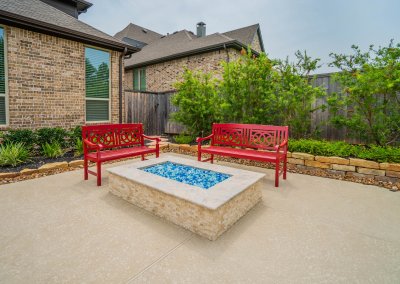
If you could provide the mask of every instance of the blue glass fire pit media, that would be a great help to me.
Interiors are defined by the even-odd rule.
[[[158,164],[152,166],[141,168],[141,170],[164,177],[170,179],[190,185],[199,187],[204,189],[208,189],[213,186],[229,178],[231,175],[203,169],[171,162],[166,162]]]

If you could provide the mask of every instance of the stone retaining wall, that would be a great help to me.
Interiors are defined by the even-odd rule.
[[[397,191],[400,187],[400,164],[392,163],[380,163],[361,159],[351,158],[316,156],[304,153],[288,152],[288,169],[294,172],[302,173],[359,182],[381,186]],[[217,159],[225,161],[269,168],[275,167],[270,163],[263,163],[239,159],[215,156]],[[197,146],[170,144],[168,150],[188,154],[197,155]]]
[[[390,181],[394,183],[399,182],[400,176],[400,164],[390,163],[380,163],[363,159],[334,157],[316,156],[304,153],[288,152],[288,163],[299,166],[324,169],[334,174],[339,174],[358,177],[361,178],[372,178],[378,181]]]
[[[340,179],[368,184],[372,184],[390,189],[396,191],[400,189],[400,164],[394,163],[380,163],[361,159],[351,158],[316,156],[304,153],[288,152],[288,171],[320,176],[331,178]],[[50,171],[56,169],[65,168],[70,169],[83,166],[83,160],[69,162],[56,163],[45,165],[38,169],[25,169],[20,172],[16,172],[0,173],[0,179],[12,179],[16,177],[29,175],[40,172]],[[160,152],[174,152],[191,155],[197,155],[197,146],[193,146],[185,144],[180,145],[171,143],[162,142],[160,145]],[[236,163],[267,168],[274,168],[272,164],[232,158],[216,156],[216,159]]]

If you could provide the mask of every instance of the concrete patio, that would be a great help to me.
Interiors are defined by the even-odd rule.
[[[283,181],[277,190],[273,185],[273,170],[217,162],[220,164],[267,173],[262,182],[263,201],[216,241],[212,242],[152,215],[109,193],[107,188],[108,180],[105,171],[102,188],[96,187],[95,178],[91,176],[88,181],[83,181],[81,170],[0,186],[0,283],[221,283],[400,283],[400,195],[378,187],[290,173],[287,181]],[[128,162],[140,162],[136,159]]]

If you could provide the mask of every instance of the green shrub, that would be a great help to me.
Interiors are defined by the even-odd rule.
[[[194,72],[186,70],[181,81],[175,85],[177,92],[171,102],[178,107],[178,111],[173,114],[172,118],[186,126],[190,135],[198,136],[210,134],[213,122],[228,122],[275,125],[289,125],[292,138],[310,137],[314,134],[311,130],[311,114],[318,109],[312,106],[315,99],[324,96],[325,92],[322,87],[313,87],[309,74],[318,67],[318,59],[313,60],[306,53],[296,52],[296,62],[292,63],[287,60],[276,60],[268,58],[266,54],[262,53],[257,57],[249,52],[243,51],[239,60],[221,63],[223,67],[222,80],[213,79],[211,73]]]
[[[62,156],[64,153],[64,152],[61,146],[58,142],[54,142],[50,144],[48,143],[46,143],[42,145],[42,153],[48,158],[54,158]]]
[[[177,135],[173,137],[174,141],[178,144],[189,144],[194,141],[195,138],[193,136],[185,134],[181,134]]]
[[[381,162],[391,162],[400,163],[400,147],[384,147],[373,145],[372,145],[367,148],[360,151],[358,155],[359,158]]]
[[[83,144],[82,139],[79,139],[79,138],[75,140],[75,145],[74,150],[75,148],[74,155],[77,156],[82,156],[84,152],[83,149]]]
[[[400,86],[399,82],[400,70],[400,43],[394,44],[392,40],[388,46],[375,48],[371,45],[369,49],[365,53],[357,46],[352,46],[353,51],[351,55],[345,54],[337,54],[331,53],[330,56],[335,60],[329,65],[342,70],[332,77],[343,87],[340,92],[328,93],[328,99],[329,109],[332,114],[331,119],[331,123],[337,127],[346,127],[349,135],[362,140],[367,143],[374,143],[380,145],[399,145],[400,141],[400,104],[399,100]],[[342,111],[347,108],[352,111]]]
[[[0,166],[9,166],[9,165],[14,167],[25,162],[29,160],[30,156],[29,151],[22,142],[16,143],[11,142],[7,144],[0,145]]]
[[[26,149],[27,148],[29,150],[33,148],[36,142],[37,138],[35,134],[32,130],[28,129],[18,129],[14,130],[10,130],[4,134],[3,141],[4,144],[17,143],[22,143]]]
[[[350,157],[365,159],[380,162],[391,162],[400,163],[400,147],[386,147],[374,145],[369,145],[365,146],[359,145],[353,145],[345,142],[337,141],[333,142],[327,141],[300,139],[298,140],[290,140],[288,146],[289,151],[307,153],[315,155],[328,156],[335,156],[347,158]]]
[[[81,140],[82,138],[82,128],[81,126],[77,126],[73,128],[68,132],[68,135],[71,147],[75,147],[78,139]]]
[[[67,140],[68,136],[68,132],[64,129],[57,127],[55,128],[42,128],[37,130],[37,144],[40,145],[50,144],[57,143],[62,147],[65,148],[68,144]]]
[[[174,105],[178,106],[179,110],[172,114],[172,119],[186,126],[188,132],[194,136],[201,136],[203,131],[207,134],[211,133],[212,122],[219,122],[219,97],[216,88],[216,79],[212,79],[212,73],[208,74],[199,72],[194,72],[186,69],[183,75],[183,81],[176,83],[177,93],[173,96],[171,100]]]

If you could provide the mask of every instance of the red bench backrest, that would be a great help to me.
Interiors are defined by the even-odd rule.
[[[245,124],[220,124],[214,123],[212,127],[212,132],[214,135],[212,139],[212,145],[219,145],[251,148],[267,150],[274,150],[274,146],[281,144],[284,140],[288,139],[288,126],[273,126],[267,125]]]
[[[143,132],[143,126],[140,122],[140,124],[110,124],[98,125],[82,126],[82,138],[86,139],[95,144],[101,143],[105,148],[112,148],[125,146],[138,145],[144,145],[144,141],[142,136]]]

